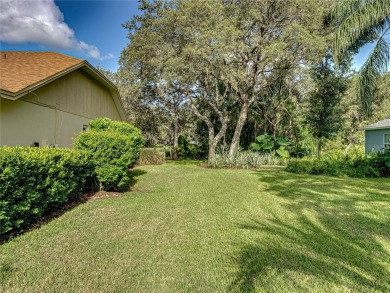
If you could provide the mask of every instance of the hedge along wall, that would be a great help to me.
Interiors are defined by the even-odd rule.
[[[46,148],[14,147],[2,147],[0,150],[0,235],[17,228],[19,228],[35,221],[44,215],[44,213],[51,209],[62,205],[71,199],[75,198],[83,194],[83,189],[91,178],[93,171],[93,164],[89,154],[86,152],[68,149]]]

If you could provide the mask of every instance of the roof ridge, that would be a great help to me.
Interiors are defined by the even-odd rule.
[[[68,58],[72,58],[83,61],[86,61],[86,59],[82,59],[77,57],[71,56],[60,52],[52,51],[24,51],[6,50],[0,50],[0,53],[30,53],[28,54],[35,53],[51,53],[59,55],[66,56]]]
[[[66,70],[78,65],[85,64],[86,60],[81,59],[63,54],[58,52],[48,51],[39,51],[35,52],[25,51],[0,51],[0,71],[1,79],[0,90],[6,91],[15,94],[33,85],[41,82]]]

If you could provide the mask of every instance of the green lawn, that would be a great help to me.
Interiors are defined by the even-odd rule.
[[[144,166],[136,169],[134,191],[120,197],[90,200],[40,228],[0,246],[0,292],[224,292],[228,291],[287,292],[390,292],[390,180],[349,179],[291,174],[278,169],[266,169],[258,171],[204,169],[192,163],[168,163],[160,166]]]

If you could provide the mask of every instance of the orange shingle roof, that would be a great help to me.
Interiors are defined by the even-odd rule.
[[[0,51],[0,89],[6,91],[13,93],[16,93],[28,87],[46,79],[83,62],[83,60],[57,53],[53,52],[26,52]]]

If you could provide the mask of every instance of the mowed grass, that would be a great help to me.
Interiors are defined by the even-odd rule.
[[[120,197],[90,200],[40,228],[0,246],[0,292],[256,292],[390,292],[390,180],[349,179],[291,174],[279,169],[250,170],[220,170],[200,168],[193,163],[168,163],[163,165],[138,167],[135,172],[133,191]]]

